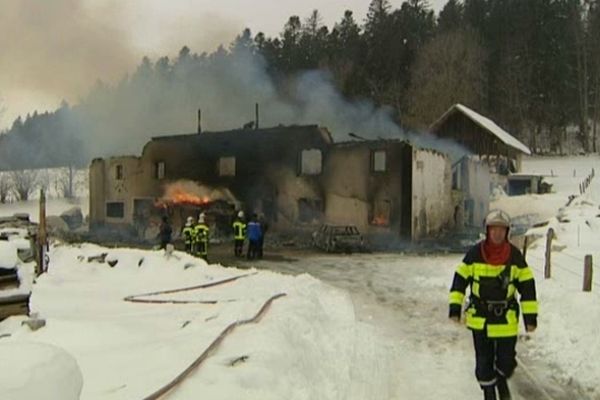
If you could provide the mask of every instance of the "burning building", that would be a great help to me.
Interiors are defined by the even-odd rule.
[[[357,225],[365,234],[387,234],[409,240],[433,235],[453,223],[453,212],[451,184],[452,178],[450,161],[446,155],[432,150],[419,149],[406,142],[394,140],[372,140],[334,143],[327,129],[314,125],[248,129],[157,137],[146,144],[140,157],[128,156],[94,160],[90,167],[90,226],[110,225],[135,227],[140,235],[165,213],[171,216],[175,226],[181,226],[187,216],[196,216],[201,209],[211,214],[213,223],[221,221],[225,229],[236,209],[263,214],[273,231],[312,230],[322,223]]]

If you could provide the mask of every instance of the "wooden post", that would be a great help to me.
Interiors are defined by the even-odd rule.
[[[526,257],[528,245],[528,242],[529,236],[525,235],[523,245],[523,251],[522,249],[523,258],[525,259]]]
[[[583,291],[588,292],[592,290],[593,264],[593,262],[592,255],[586,255],[584,259],[584,268],[583,287]]]
[[[36,275],[40,275],[42,273],[46,271],[46,260],[47,240],[46,217],[46,212],[45,207],[46,203],[44,190],[42,189],[40,193],[39,216],[39,221],[37,238],[36,249]]]
[[[551,278],[551,251],[552,241],[554,236],[554,232],[553,228],[550,228],[547,232],[546,243],[545,262],[544,273],[544,277],[547,279]]]

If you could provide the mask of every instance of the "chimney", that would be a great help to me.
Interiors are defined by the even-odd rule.
[[[201,120],[201,109],[198,109],[197,124],[197,132],[198,134],[202,133]]]
[[[259,103],[255,103],[255,129],[258,130],[259,128]]]

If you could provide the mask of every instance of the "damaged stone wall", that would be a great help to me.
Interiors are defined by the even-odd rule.
[[[330,153],[327,161],[324,182],[326,201],[325,221],[337,225],[355,225],[363,232],[367,234],[385,233],[402,236],[410,230],[410,183],[411,153],[409,144],[393,141],[371,141],[340,144],[335,146]],[[408,206],[408,219],[405,210]]]
[[[326,189],[325,198],[326,207],[325,212],[325,222],[334,225],[356,225],[362,233],[368,228],[369,206],[369,200],[368,196],[370,152],[369,148],[363,145],[339,146],[330,152],[329,157],[325,165],[324,184]]]
[[[139,233],[145,232],[150,218],[156,217],[155,202],[163,196],[166,186],[183,179],[213,188],[226,188],[236,200],[235,208],[241,207],[248,215],[255,213],[262,214],[273,230],[313,230],[321,223],[356,225],[364,234],[381,234],[408,239],[418,238],[437,232],[448,223],[452,216],[450,164],[446,156],[430,151],[414,150],[409,143],[391,140],[364,141],[334,144],[325,129],[314,126],[269,128],[261,130],[242,130],[162,137],[153,139],[144,146],[141,157],[120,157],[93,161],[90,170],[90,217],[92,223],[132,224]],[[178,218],[173,218],[175,232],[186,217],[182,213]],[[188,214],[194,210],[185,209]]]
[[[133,220],[133,199],[140,196],[152,196],[152,193],[148,193],[148,180],[139,158],[134,156],[125,156],[106,159],[94,159],[90,167],[90,221],[91,225],[105,222],[115,224],[131,224]]]
[[[321,222],[323,209],[323,195],[320,183],[322,163],[331,140],[329,133],[323,128],[315,126],[296,126],[271,128],[259,130],[242,130],[184,135],[156,138],[146,144],[138,161],[137,168],[127,165],[124,171],[127,176],[124,180],[138,188],[131,191],[116,191],[115,187],[123,188],[109,172],[116,162],[125,162],[126,158],[97,160],[93,163],[90,174],[95,193],[91,202],[99,210],[100,193],[104,193],[105,200],[127,198],[128,204],[124,211],[127,216],[122,222],[131,222],[136,202],[160,198],[163,193],[165,185],[180,180],[187,180],[214,188],[227,188],[242,205],[247,214],[262,213],[273,228],[297,227],[301,216],[305,217],[307,225],[313,227]],[[93,216],[98,220],[112,223],[116,221],[97,210]],[[308,165],[303,165],[303,151],[307,153]],[[318,211],[312,216],[310,206]]]

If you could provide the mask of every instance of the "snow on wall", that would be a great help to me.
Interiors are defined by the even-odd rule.
[[[0,241],[0,268],[11,269],[15,268],[18,263],[17,250],[16,245],[8,241]]]

